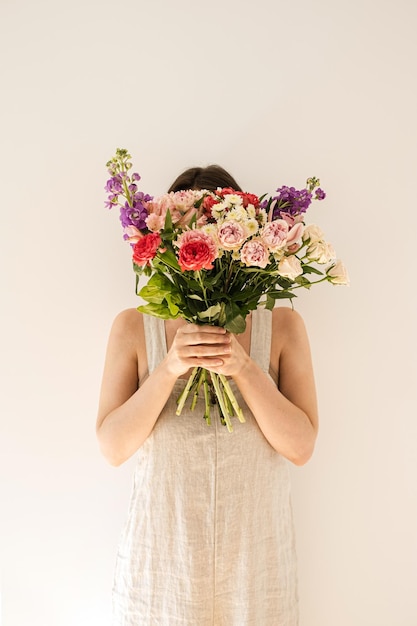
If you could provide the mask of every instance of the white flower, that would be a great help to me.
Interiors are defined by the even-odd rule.
[[[243,201],[242,197],[238,195],[234,194],[226,194],[224,197],[224,201],[229,207],[234,206],[238,206],[242,205]]]
[[[303,273],[301,263],[297,257],[292,255],[281,259],[278,265],[278,271],[281,276],[294,280],[297,277]]]
[[[248,219],[245,223],[245,226],[249,234],[249,236],[253,236],[254,235],[258,232],[259,228],[258,221],[254,218],[250,218],[252,219]]]
[[[204,225],[199,229],[203,231],[203,232],[211,237],[216,243],[218,246],[218,235],[217,237],[218,229],[217,224],[211,223]]]
[[[268,217],[267,213],[264,209],[260,209],[257,216],[257,219],[260,225],[264,225],[267,223]]]
[[[234,207],[229,211],[225,217],[225,220],[232,220],[240,222],[246,222],[246,221],[248,217],[246,211],[243,206],[238,206],[240,207]]]
[[[321,229],[317,226],[313,224],[306,227],[305,228],[303,234],[303,241],[311,240],[309,241],[312,243],[318,241],[324,241],[324,234]]]
[[[249,218],[255,218],[256,216],[256,211],[254,205],[250,204],[248,204],[247,208],[246,206],[246,211]]]
[[[331,283],[335,285],[344,285],[346,286],[350,284],[350,282],[347,270],[341,260],[337,260],[334,265],[331,266],[327,271],[327,275]]]
[[[314,261],[320,264],[324,264],[329,262],[335,259],[336,255],[335,251],[332,245],[322,240],[311,242],[306,250],[306,254],[310,261]]]
[[[213,218],[217,220],[221,219],[224,213],[227,208],[227,206],[224,202],[220,202],[218,203],[213,205],[211,211]]]

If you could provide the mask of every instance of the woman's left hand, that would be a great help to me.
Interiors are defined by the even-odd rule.
[[[236,336],[228,332],[226,336],[230,337],[230,343],[231,349],[228,354],[222,354],[221,358],[223,361],[223,365],[216,367],[206,367],[209,371],[226,376],[231,377],[237,376],[250,361],[250,357],[238,340]]]

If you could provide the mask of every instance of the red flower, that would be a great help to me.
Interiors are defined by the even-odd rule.
[[[180,247],[178,261],[182,271],[191,270],[197,271],[203,269],[209,270],[213,268],[213,262],[217,255],[217,248],[212,238],[201,231],[197,230],[189,231],[182,234],[180,242]]]
[[[251,204],[256,208],[259,204],[259,198],[255,194],[247,193],[242,193],[240,194],[243,200],[243,205],[245,208],[250,204]]]
[[[149,233],[138,240],[133,247],[133,262],[139,266],[143,266],[149,263],[149,261],[155,257],[159,247],[161,243],[161,238],[159,233]]]
[[[223,197],[226,195],[233,194],[238,194],[239,196],[239,192],[231,188],[223,188],[220,190],[216,190],[216,192],[215,193],[220,196]]]

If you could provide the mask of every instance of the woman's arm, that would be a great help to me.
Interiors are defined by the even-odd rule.
[[[275,384],[244,351],[234,337],[232,341],[232,353],[225,358],[225,364],[213,371],[232,376],[239,388],[245,401],[254,415],[265,437],[275,450],[297,465],[302,465],[308,461],[313,451],[318,428],[318,412],[312,364],[308,338],[302,318],[299,314],[288,308],[275,308],[273,312],[273,334],[271,355],[273,368],[279,372],[279,386]]]
[[[188,324],[178,329],[171,347],[166,357],[143,383],[138,387],[139,376],[145,377],[147,370],[147,363],[143,322],[142,316],[134,308],[120,313],[113,323],[109,338],[102,381],[96,429],[99,442],[102,453],[111,464],[116,466],[121,464],[136,452],[150,434],[171,392],[177,378],[194,366],[211,367],[224,363],[221,356],[230,352],[231,337],[222,329],[210,326],[196,326]]]

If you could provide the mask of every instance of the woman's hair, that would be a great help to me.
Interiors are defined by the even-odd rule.
[[[197,167],[189,168],[179,175],[169,188],[168,192],[174,192],[191,189],[206,189],[210,191],[214,191],[219,187],[223,188],[228,187],[241,192],[242,190],[234,178],[224,169],[218,165],[213,164],[206,167]]]

